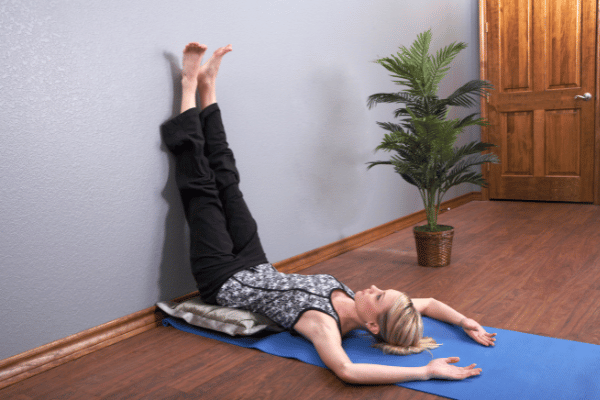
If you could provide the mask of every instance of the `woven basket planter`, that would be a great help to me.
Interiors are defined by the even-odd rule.
[[[451,253],[454,229],[437,232],[432,232],[420,231],[416,229],[413,229],[417,251],[418,263],[420,266],[431,267],[443,267],[449,265],[451,261]]]

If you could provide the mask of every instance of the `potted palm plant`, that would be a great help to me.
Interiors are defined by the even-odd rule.
[[[428,223],[414,228],[419,266],[444,266],[449,264],[454,230],[451,226],[438,225],[437,221],[443,197],[451,187],[464,183],[486,186],[486,182],[480,172],[471,168],[489,162],[495,163],[499,161],[494,154],[484,153],[492,144],[473,141],[462,146],[456,146],[457,138],[464,128],[475,125],[485,125],[486,121],[474,113],[463,118],[449,119],[449,107],[470,107],[476,105],[479,97],[485,95],[491,84],[481,80],[471,80],[458,88],[446,98],[438,98],[438,85],[449,70],[449,64],[467,45],[462,42],[455,42],[441,49],[434,55],[429,54],[432,35],[430,30],[420,34],[409,49],[401,45],[399,53],[375,61],[389,71],[395,83],[402,86],[404,90],[396,93],[378,93],[369,97],[367,107],[371,108],[380,103],[398,103],[402,106],[394,111],[394,115],[398,122],[377,122],[387,132],[381,143],[376,149],[394,153],[389,160],[369,162],[368,169],[376,165],[392,165],[394,169],[406,182],[417,187],[422,198]]]

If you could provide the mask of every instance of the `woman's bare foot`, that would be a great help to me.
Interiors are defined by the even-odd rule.
[[[198,75],[202,66],[201,60],[208,46],[194,42],[188,44],[183,51],[182,72],[182,96],[181,113],[196,106],[196,93],[198,81],[197,80]]]
[[[199,86],[205,86],[210,85],[215,83],[221,61],[224,55],[232,50],[232,45],[227,45],[227,46],[219,48],[215,51],[209,60],[199,69],[197,77],[198,82]]]
[[[202,109],[206,108],[207,106],[216,102],[216,80],[218,72],[223,56],[232,50],[232,46],[230,44],[216,50],[211,57],[198,71],[197,77],[198,87],[200,94],[200,100]]]
[[[202,66],[201,62],[204,54],[208,46],[193,42],[188,44],[185,48],[183,52],[182,71],[182,79],[191,83],[193,81],[197,81],[197,77],[200,70]]]

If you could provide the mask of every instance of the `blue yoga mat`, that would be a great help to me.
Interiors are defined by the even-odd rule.
[[[424,316],[424,335],[433,337],[442,346],[432,351],[434,358],[457,356],[462,360],[456,365],[465,366],[475,362],[483,370],[481,375],[461,381],[434,380],[402,383],[397,385],[420,391],[456,399],[536,399],[568,399],[587,400],[600,399],[600,346],[596,345],[494,328],[484,328],[489,332],[497,332],[496,347],[484,347],[474,342],[459,328]],[[311,343],[303,338],[286,332],[272,334],[265,337],[233,337],[193,326],[177,319],[167,318],[162,323],[184,331],[244,347],[257,349],[272,355],[296,359],[316,366],[325,367]],[[358,363],[369,363],[410,367],[426,365],[432,358],[428,352],[407,356],[385,355],[380,350],[370,347],[375,340],[364,331],[354,331],[344,337],[343,346],[352,361]]]

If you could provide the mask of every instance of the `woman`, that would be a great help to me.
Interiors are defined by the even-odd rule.
[[[231,45],[219,48],[205,65],[200,62],[207,47],[193,42],[186,46],[183,56],[181,114],[162,125],[163,140],[176,159],[176,179],[190,229],[191,243],[190,251],[192,270],[203,300],[209,303],[246,309],[266,315],[284,328],[298,332],[312,342],[324,363],[341,379],[350,383],[377,384],[437,378],[446,379],[461,379],[480,374],[481,370],[473,364],[466,367],[450,365],[459,361],[456,357],[434,360],[422,367],[412,368],[352,363],[342,348],[342,337],[352,329],[366,329],[380,341],[376,346],[388,353],[409,354],[438,347],[432,338],[424,338],[421,314],[462,326],[466,333],[477,342],[486,346],[494,345],[495,334],[489,334],[475,321],[466,317],[444,304],[433,299],[411,299],[397,290],[381,290],[374,286],[355,294],[345,285],[329,275],[304,275],[279,273],[268,262],[258,237],[256,223],[249,212],[239,188],[239,177],[232,152],[229,148],[216,99],[216,77],[223,56],[231,50]],[[200,112],[196,105],[196,92],[200,99]]]

